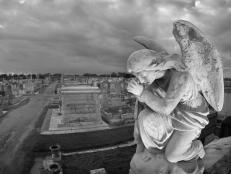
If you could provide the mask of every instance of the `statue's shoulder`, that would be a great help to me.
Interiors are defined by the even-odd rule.
[[[171,73],[172,79],[173,80],[178,80],[182,81],[187,82],[191,77],[190,73],[187,71],[178,71],[174,69],[172,69],[171,71],[172,75]]]
[[[190,80],[192,79],[190,73],[186,71],[183,72],[181,71],[174,70],[170,73],[172,73],[171,78],[168,89],[168,91],[174,92],[172,91],[177,91],[177,93],[185,91],[185,89],[186,89],[190,86],[192,81]]]

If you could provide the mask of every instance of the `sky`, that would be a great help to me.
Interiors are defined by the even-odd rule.
[[[132,40],[137,35],[147,37],[154,40],[167,49],[169,53],[180,53],[179,47],[173,37],[172,32],[172,25],[175,20],[182,19],[190,21],[204,32],[213,41],[223,58],[224,67],[227,73],[231,68],[231,1],[227,0],[138,0],[0,0],[0,73],[9,73],[13,72],[18,73],[57,73],[93,73],[126,72],[126,61],[129,55],[134,51],[143,48]]]

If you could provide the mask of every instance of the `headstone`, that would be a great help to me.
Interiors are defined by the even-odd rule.
[[[105,169],[104,168],[100,168],[98,169],[90,170],[90,174],[107,174]]]

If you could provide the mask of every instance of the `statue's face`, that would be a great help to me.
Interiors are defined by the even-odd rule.
[[[165,72],[166,71],[154,70],[145,70],[138,72],[134,72],[133,74],[137,77],[140,82],[140,83],[145,84],[150,84],[154,82],[154,80],[158,79],[164,76]]]
[[[160,78],[164,75],[166,70],[161,70],[163,69],[162,66],[164,65],[159,66],[162,62],[163,61],[161,53],[158,53],[151,50],[145,49],[141,50],[139,50],[131,54],[128,60],[127,67],[127,71],[132,74],[136,76],[140,82],[140,83],[145,84],[150,84],[155,80]]]

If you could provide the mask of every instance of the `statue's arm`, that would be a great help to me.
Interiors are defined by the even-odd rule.
[[[140,102],[142,102],[149,106],[150,108],[156,112],[168,115],[173,111],[182,98],[185,93],[187,87],[188,81],[188,74],[185,72],[177,72],[172,75],[172,76],[167,92],[165,97],[161,97],[155,94],[149,90],[144,90],[139,98]]]

